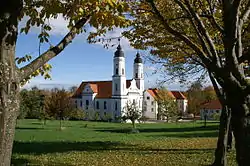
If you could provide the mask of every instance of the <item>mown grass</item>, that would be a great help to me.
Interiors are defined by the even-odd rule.
[[[108,123],[96,122],[74,121],[65,121],[63,131],[59,130],[59,121],[49,121],[45,127],[37,120],[19,120],[17,125],[14,145],[13,149],[12,162],[13,165],[82,165],[90,166],[92,165],[103,166],[135,166],[139,165],[143,166],[147,165],[154,166],[189,166],[208,165],[212,163],[214,151],[216,145],[218,130],[218,123],[208,123],[208,127],[204,128],[202,123],[177,123],[168,124],[164,123],[156,124],[139,124],[138,128],[141,132],[137,134],[129,134],[131,124]],[[228,154],[229,165],[236,165],[235,160],[235,152],[233,151]]]

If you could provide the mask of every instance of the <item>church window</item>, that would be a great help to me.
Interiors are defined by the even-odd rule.
[[[147,96],[147,100],[150,100],[150,98],[151,97]]]
[[[154,108],[151,108],[151,112],[154,112]]]
[[[115,103],[115,109],[116,111],[118,106],[117,105],[117,100]]]
[[[118,74],[118,68],[116,68],[116,74]]]
[[[118,87],[116,83],[115,85],[115,91],[119,90],[118,89]]]
[[[154,105],[154,101],[153,102],[152,100],[151,105]]]
[[[82,101],[80,101],[80,107],[82,107]]]
[[[135,99],[133,99],[133,104],[135,104]]]
[[[124,75],[124,69],[122,69],[122,75]]]
[[[143,78],[143,74],[141,74],[141,78]]]
[[[136,78],[138,78],[138,73],[136,73]]]
[[[96,109],[99,109],[99,101],[96,101]]]
[[[104,108],[106,111],[107,107],[107,103],[108,102],[104,101]]]
[[[86,100],[86,109],[88,109],[89,104],[89,100]]]

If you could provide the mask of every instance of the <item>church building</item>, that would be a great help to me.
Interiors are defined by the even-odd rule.
[[[127,80],[125,73],[125,59],[124,52],[119,44],[115,53],[114,52],[113,63],[113,73],[112,80],[106,81],[92,81],[82,82],[76,91],[72,98],[73,102],[76,104],[77,108],[80,108],[84,110],[86,114],[86,119],[114,119],[123,115],[125,105],[128,103],[136,103],[138,108],[142,110],[144,87],[144,80],[143,65],[142,60],[138,52],[134,60],[133,78]]]

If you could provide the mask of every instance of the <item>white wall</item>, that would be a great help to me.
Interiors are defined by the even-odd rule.
[[[148,118],[153,119],[157,119],[158,109],[158,105],[154,98],[146,91],[144,92],[143,103],[143,107],[144,107],[143,111],[143,115],[147,117]]]
[[[213,115],[219,113],[219,116],[221,114],[221,110],[219,109],[204,109],[206,110],[202,109],[200,111],[200,116],[201,120],[202,120],[206,119],[204,118],[206,113],[207,117],[207,120],[214,120],[213,116],[215,116]]]

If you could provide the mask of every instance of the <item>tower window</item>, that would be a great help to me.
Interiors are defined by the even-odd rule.
[[[143,78],[143,74],[141,74],[141,78]]]
[[[138,78],[138,73],[136,73],[136,78]]]
[[[124,75],[124,69],[122,69],[122,75]]]
[[[86,111],[88,108],[89,104],[89,100],[86,100]]]
[[[118,87],[116,83],[115,85],[115,91],[119,90],[118,89]]]
[[[80,107],[82,107],[82,101],[80,101]]]
[[[115,103],[115,109],[116,111],[118,106],[117,105],[117,100]]]
[[[116,68],[116,74],[118,74],[118,68]]]
[[[99,109],[99,101],[96,101],[96,109]]]
[[[106,111],[107,107],[107,103],[108,102],[104,101],[104,108]]]

